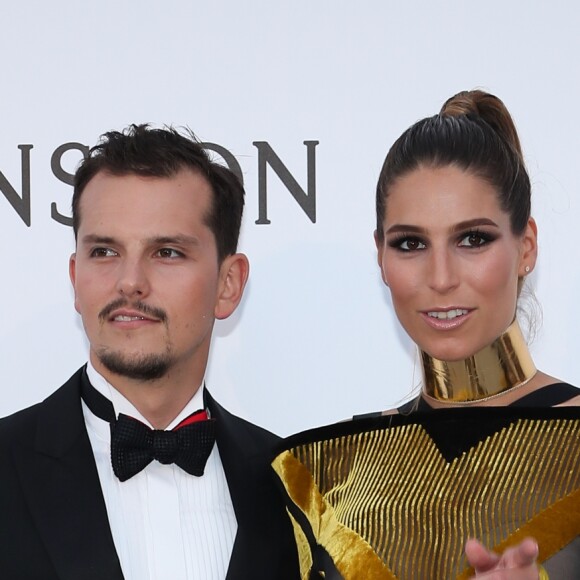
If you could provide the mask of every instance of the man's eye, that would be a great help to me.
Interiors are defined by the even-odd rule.
[[[91,250],[90,256],[93,257],[110,257],[118,255],[115,251],[109,248],[104,248],[98,247],[100,248],[95,248]]]
[[[184,255],[182,253],[174,249],[170,248],[163,248],[159,250],[158,251],[158,255],[162,258],[176,258],[181,257]]]

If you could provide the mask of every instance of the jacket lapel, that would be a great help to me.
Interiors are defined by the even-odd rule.
[[[280,504],[267,461],[270,448],[278,440],[275,436],[230,414],[215,401],[206,389],[205,394],[206,403],[213,417],[217,418],[217,444],[227,480],[238,524],[238,529],[228,570],[226,580],[267,580],[282,578],[278,572],[282,556],[282,548],[285,544],[283,535],[287,518]]]
[[[37,429],[32,450],[22,448],[15,450],[15,460],[32,515],[59,577],[63,580],[103,580],[122,580],[123,576],[113,542],[94,458],[85,426],[80,399],[81,369],[62,387],[42,403],[39,412]]]

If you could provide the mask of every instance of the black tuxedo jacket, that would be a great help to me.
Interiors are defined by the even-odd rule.
[[[64,385],[43,402],[0,420],[0,577],[9,580],[123,580],[122,573],[110,530],[97,470],[85,425],[80,400],[81,369]],[[227,412],[206,392],[206,403],[217,422],[217,443],[237,518],[238,528],[226,580],[293,580],[299,578],[297,558],[292,530],[271,475],[267,459],[278,437]]]

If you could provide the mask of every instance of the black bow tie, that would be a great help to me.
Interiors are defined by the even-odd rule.
[[[110,423],[111,433],[111,458],[113,470],[120,481],[125,481],[142,470],[155,459],[164,465],[174,463],[189,474],[197,476],[203,475],[206,463],[215,443],[215,419],[208,419],[206,411],[197,411],[179,424],[174,430],[168,431],[151,429],[140,421],[122,413],[116,419],[112,403],[92,386],[87,377],[83,375],[81,396],[93,414]]]

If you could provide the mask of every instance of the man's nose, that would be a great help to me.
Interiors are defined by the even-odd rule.
[[[117,288],[119,293],[127,297],[132,297],[137,296],[142,297],[148,294],[150,289],[149,282],[145,266],[140,259],[125,259],[119,270],[119,277],[117,283]]]

